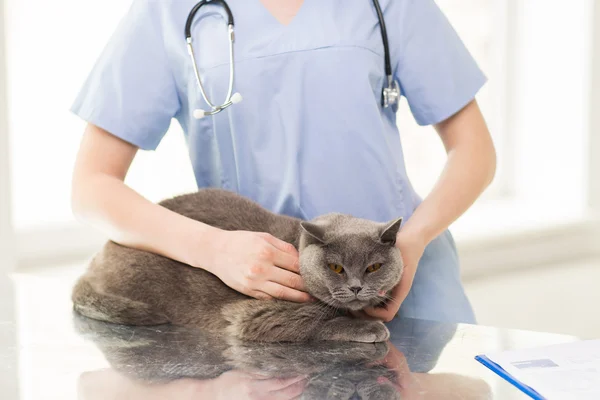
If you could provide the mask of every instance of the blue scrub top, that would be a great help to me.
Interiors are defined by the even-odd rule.
[[[420,201],[407,176],[394,109],[383,109],[380,104],[384,77],[384,53],[378,20],[371,0],[305,0],[299,12],[288,26],[281,25],[258,0],[228,0],[236,24],[234,92],[241,92],[243,101],[212,117],[196,120],[192,115],[195,108],[208,109],[196,83],[184,36],[184,25],[195,0],[135,0],[100,56],[71,109],[82,118],[143,149],[152,150],[159,145],[173,118],[181,124],[189,147],[189,155],[199,187],[221,187],[241,193],[275,212],[308,219],[324,213],[339,212],[383,222],[401,216],[408,219]],[[393,72],[417,122],[422,125],[437,123],[452,115],[472,100],[487,79],[433,0],[380,0],[388,30]],[[222,7],[207,4],[197,15],[192,30],[196,55],[204,85],[212,102],[220,105],[227,93],[229,70],[227,30]]]

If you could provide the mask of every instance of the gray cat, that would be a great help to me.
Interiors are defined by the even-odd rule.
[[[225,332],[234,339],[265,342],[327,340],[367,342],[380,342],[389,339],[389,332],[383,323],[352,318],[347,312],[381,304],[389,291],[399,282],[403,268],[401,256],[394,243],[402,218],[386,223],[375,222],[337,213],[327,214],[308,221],[272,213],[250,200],[233,192],[219,189],[202,189],[197,192],[162,201],[161,206],[190,218],[224,230],[239,230],[265,232],[294,245],[299,251],[300,273],[310,294],[320,301],[313,303],[296,303],[278,300],[257,300],[244,295],[230,288],[209,272],[152,253],[122,246],[109,240],[91,262],[87,271],[76,283],[72,295],[75,311],[91,318],[114,323],[132,325],[154,325],[169,324],[200,327],[209,332]]]

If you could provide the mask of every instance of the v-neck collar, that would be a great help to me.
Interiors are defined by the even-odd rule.
[[[260,9],[260,12],[274,25],[281,29],[289,29],[295,24],[298,19],[301,19],[302,15],[306,12],[307,4],[310,0],[303,0],[303,1],[295,15],[287,25],[283,23],[259,0],[253,0]]]

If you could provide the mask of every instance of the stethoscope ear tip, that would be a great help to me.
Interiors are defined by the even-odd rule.
[[[197,109],[193,111],[193,115],[195,119],[201,119],[206,115],[204,110],[201,109]]]
[[[232,104],[236,104],[242,101],[243,98],[242,98],[241,94],[236,92],[232,95],[230,100]]]

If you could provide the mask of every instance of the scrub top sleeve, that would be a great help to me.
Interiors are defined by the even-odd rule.
[[[159,2],[147,0],[134,0],[131,7],[118,26],[96,62],[71,108],[72,112],[83,119],[144,150],[155,150],[169,128],[172,119],[178,112],[180,104],[173,76],[168,64],[159,17],[155,8]]]
[[[405,0],[396,4],[401,4],[399,23],[395,27],[397,49],[395,77],[399,82],[402,93],[407,100],[412,113],[418,125],[429,125],[439,123],[456,113],[474,99],[476,94],[486,82],[487,79],[448,20],[434,0]]]

